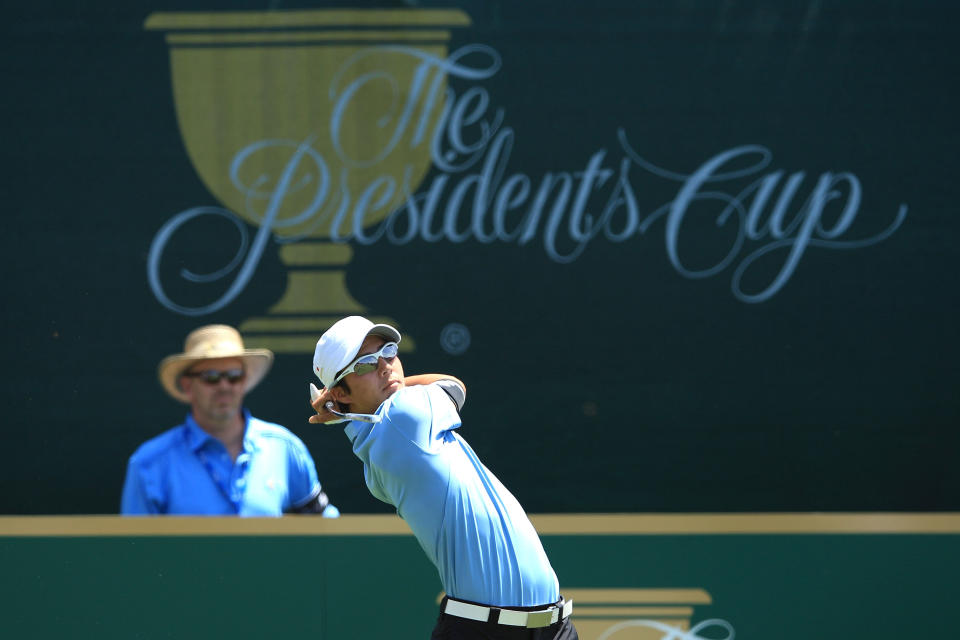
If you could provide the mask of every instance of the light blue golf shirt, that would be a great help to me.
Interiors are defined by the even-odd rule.
[[[366,484],[374,497],[396,507],[399,515],[407,522],[424,551],[436,566],[447,595],[492,606],[535,606],[554,603],[559,599],[558,582],[537,533],[517,500],[479,460],[470,446],[454,430],[462,425],[454,402],[438,383],[403,388],[383,403],[376,412],[383,417],[379,423],[350,422],[345,428],[356,455],[363,461]]]
[[[302,441],[284,427],[257,419],[244,409],[245,431],[241,452],[233,462],[224,445],[198,426],[190,414],[183,423],[142,444],[129,459],[120,512],[127,515],[154,514],[269,516],[278,516],[292,508],[306,504],[319,494],[320,488],[314,462]],[[323,513],[335,517],[339,513],[331,506]]]

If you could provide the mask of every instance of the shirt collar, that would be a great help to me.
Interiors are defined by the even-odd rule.
[[[374,427],[374,424],[361,421],[348,421],[344,427],[344,431],[348,438],[353,442],[363,431],[368,431]],[[389,396],[372,414],[379,414],[386,418],[390,407],[394,399],[399,391]]]
[[[192,413],[188,413],[184,424],[186,441],[187,445],[192,451],[196,451],[210,444],[223,446],[221,442],[202,429],[193,418]],[[245,407],[242,411],[244,423],[243,451],[249,453],[259,450],[259,430],[249,411]]]

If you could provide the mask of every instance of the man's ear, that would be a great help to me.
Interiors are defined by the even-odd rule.
[[[176,382],[180,389],[188,399],[192,401],[192,385],[195,380],[185,375],[180,376]]]
[[[336,402],[343,404],[351,404],[351,396],[341,385],[337,385],[332,388],[330,392]]]

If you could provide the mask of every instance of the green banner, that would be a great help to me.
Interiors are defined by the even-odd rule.
[[[157,365],[197,326],[219,322],[239,327],[248,346],[273,349],[275,364],[245,402],[255,416],[291,428],[310,450],[326,493],[343,514],[388,513],[365,488],[359,463],[339,430],[310,426],[307,391],[315,342],[336,319],[355,312],[398,327],[404,371],[454,373],[470,389],[461,431],[483,460],[532,513],[663,512],[960,511],[960,376],[960,220],[956,154],[960,93],[952,88],[960,52],[960,3],[931,0],[700,1],[394,0],[49,0],[11,8],[0,22],[0,60],[6,61],[0,130],[3,380],[0,392],[7,459],[0,515],[116,514],[128,459],[139,445],[182,422],[187,408],[166,396],[157,380]]]
[[[304,518],[257,520],[174,518],[0,518],[0,594],[5,638],[106,638],[269,637],[330,639],[373,638],[421,639],[427,637],[436,617],[441,588],[436,573],[401,520],[392,516],[358,516],[332,521]],[[873,640],[950,637],[955,630],[951,615],[954,577],[960,569],[960,514],[697,515],[534,516],[565,596],[574,600],[574,619],[583,640],[724,640],[762,638],[788,640],[869,638]]]

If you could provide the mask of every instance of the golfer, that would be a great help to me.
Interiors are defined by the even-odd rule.
[[[397,509],[437,568],[445,591],[432,639],[576,640],[579,636],[570,619],[572,601],[564,601],[559,592],[558,581],[535,530],[518,501],[482,463],[457,431],[466,394],[463,383],[450,375],[428,374],[406,377],[398,355],[399,332],[389,325],[375,324],[357,315],[339,320],[319,338],[312,364],[324,390],[312,389],[313,423],[347,421],[344,429],[364,467],[365,482],[373,496]]]

